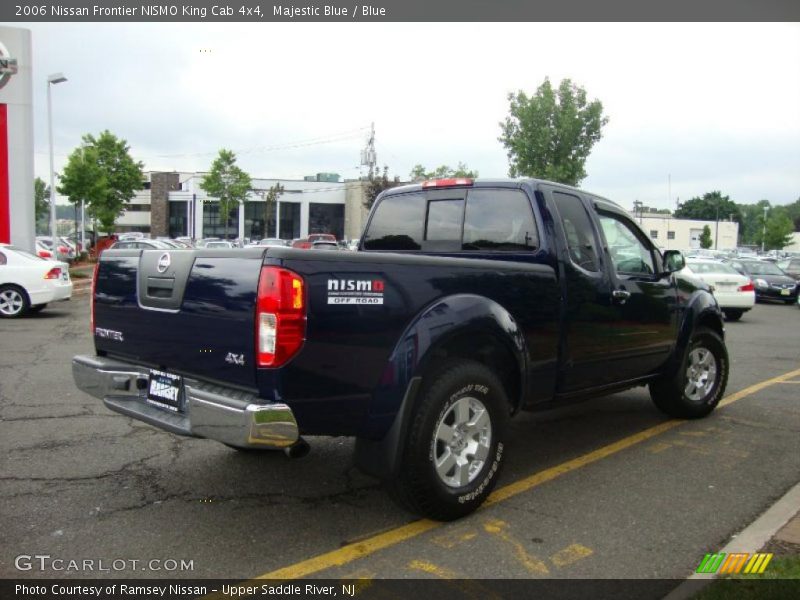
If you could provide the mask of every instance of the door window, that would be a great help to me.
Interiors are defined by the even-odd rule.
[[[599,213],[599,220],[605,236],[608,249],[612,263],[617,272],[622,274],[651,275],[655,273],[655,265],[651,246],[643,240],[643,236],[632,223],[622,216],[609,213]]]
[[[554,192],[553,194],[560,215],[566,238],[569,256],[573,263],[585,270],[593,272],[598,272],[599,268],[594,241],[594,236],[588,214],[579,197],[561,192]]]

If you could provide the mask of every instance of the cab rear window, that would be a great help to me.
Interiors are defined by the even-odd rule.
[[[376,209],[365,236],[364,249],[369,250],[384,250],[467,251],[517,251],[532,250],[538,247],[539,239],[529,200],[526,194],[518,189],[478,189],[425,192],[384,196]]]
[[[425,198],[423,193],[417,194],[401,194],[385,196],[380,202],[370,222],[369,229],[365,236],[364,249],[369,250],[420,250],[423,238],[423,232],[425,208]]]

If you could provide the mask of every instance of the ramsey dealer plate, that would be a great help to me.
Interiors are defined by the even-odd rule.
[[[150,371],[147,393],[147,402],[160,408],[166,409],[174,412],[178,412],[182,411],[182,390],[183,384],[181,376],[152,369]]]

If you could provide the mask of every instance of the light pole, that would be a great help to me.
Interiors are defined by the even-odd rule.
[[[764,219],[763,223],[762,236],[761,253],[763,254],[765,250],[766,225],[768,207],[764,205]]]
[[[55,73],[48,76],[47,96],[48,110],[49,153],[50,165],[50,198],[52,249],[53,260],[58,260],[58,256],[57,252],[58,248],[56,218],[56,207],[54,181],[54,159],[53,138],[52,115],[51,85],[58,84],[68,80],[62,73]]]

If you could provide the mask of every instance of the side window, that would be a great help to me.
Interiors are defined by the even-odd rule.
[[[591,223],[588,215],[580,199],[576,196],[560,192],[552,192],[554,196],[565,234],[570,258],[573,263],[588,271],[597,272],[599,268]]]
[[[7,264],[7,260],[6,255],[2,252],[0,250],[0,266],[5,265]]]
[[[427,241],[459,241],[461,238],[461,225],[463,216],[464,202],[462,199],[433,200],[428,203],[427,225],[425,239]]]
[[[379,204],[372,218],[365,236],[364,249],[369,250],[419,250],[422,244],[425,213],[425,198],[422,193],[389,195],[383,198]]]
[[[477,189],[468,191],[462,246],[463,250],[490,250],[515,251],[535,249],[539,244],[538,236],[527,194],[518,190],[484,190]]]
[[[642,234],[622,216],[608,213],[598,213],[599,219],[606,239],[611,260],[617,272],[625,274],[638,274],[651,275],[655,273],[654,261],[651,248],[642,238]]]

